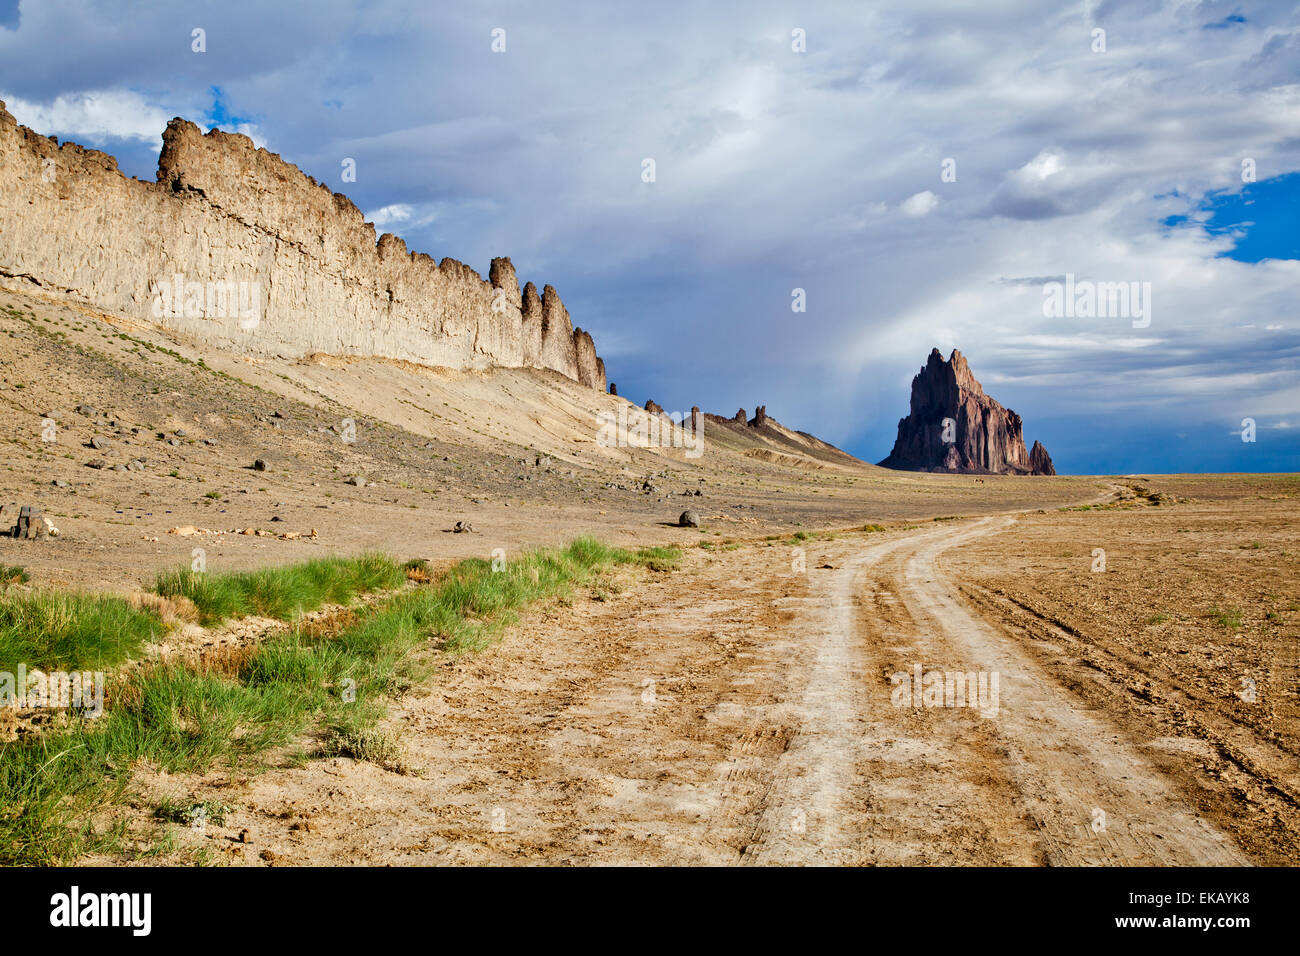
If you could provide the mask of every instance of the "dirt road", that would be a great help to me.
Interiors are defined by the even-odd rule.
[[[944,552],[1007,529],[1017,520],[1009,516],[795,544],[773,542],[719,552],[690,551],[683,571],[632,585],[602,601],[581,599],[525,622],[493,650],[449,664],[426,697],[407,698],[391,720],[423,776],[401,775],[347,760],[322,761],[221,783],[226,802],[238,807],[227,828],[252,830],[252,848],[217,839],[234,862],[338,864],[537,863],[760,864],[1219,864],[1247,862],[1231,840],[1201,819],[1145,757],[1137,740],[1083,704],[1035,662],[1028,648],[966,605],[936,562]],[[971,685],[974,706],[930,706],[922,693],[895,705],[919,665],[922,672],[985,673]]]

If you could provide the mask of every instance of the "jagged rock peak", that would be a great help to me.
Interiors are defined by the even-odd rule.
[[[1036,440],[1031,448],[1029,456],[1031,474],[1053,476],[1057,474],[1054,465],[1047,451],[1040,441]]]
[[[1056,474],[1045,449],[1038,443],[1039,456],[1036,461],[1024,447],[1021,417],[986,394],[971,370],[966,358],[955,348],[946,361],[938,349],[932,349],[922,370],[912,380],[909,415],[899,421],[898,436],[890,455],[879,464],[885,467],[907,470],[994,474]]]

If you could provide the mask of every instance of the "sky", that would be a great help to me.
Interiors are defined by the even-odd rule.
[[[173,115],[243,133],[354,200],[380,230],[401,234],[410,249],[463,260],[486,276],[492,256],[510,255],[522,280],[555,285],[577,324],[590,331],[621,395],[676,411],[768,408],[770,416],[876,462],[889,453],[912,381],[932,348],[962,350],[987,392],[1023,416],[1027,444],[1041,439],[1062,474],[1300,470],[1300,5],[1250,2],[888,2],[766,3],[439,3],[324,0],[303,4],[0,0],[0,96],[21,124],[115,154],[126,173],[153,180],[162,129]],[[1115,308],[1051,308],[1052,284]],[[1135,283],[1131,302],[1106,297],[1110,283]],[[355,160],[356,182],[340,178],[347,159]]]

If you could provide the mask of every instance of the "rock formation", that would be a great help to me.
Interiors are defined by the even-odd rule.
[[[766,405],[761,406],[756,406],[754,418],[747,423],[753,427],[761,427],[767,423]]]
[[[1041,442],[1036,440],[1031,448],[1029,456],[1030,474],[1052,476],[1056,475],[1056,471],[1049,455]]]
[[[1033,457],[1026,450],[1022,434],[1022,418],[986,394],[959,351],[954,350],[948,361],[934,348],[922,370],[913,379],[909,415],[899,421],[897,438],[891,453],[880,465],[894,469],[921,471],[943,471],[980,474],[1056,474],[1049,456],[1041,444],[1035,442]]]
[[[174,118],[165,129],[155,183],[125,177],[110,155],[42,136],[18,124],[0,101],[0,281],[29,284],[109,310],[156,323],[216,346],[249,355],[300,358],[313,353],[384,357],[460,369],[502,366],[546,368],[603,391],[606,375],[589,334],[573,328],[568,311],[550,285],[540,298],[532,282],[521,289],[509,258],[493,259],[487,280],[461,262],[408,251],[401,237],[380,235],[352,202],[241,135],[214,130],[204,135],[193,123]]]

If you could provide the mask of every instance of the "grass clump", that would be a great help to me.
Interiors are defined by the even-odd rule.
[[[1222,610],[1216,607],[1211,609],[1210,616],[1218,626],[1228,629],[1236,629],[1242,627],[1242,613],[1239,609],[1233,608]]]
[[[365,726],[350,726],[346,725],[331,727],[323,742],[321,751],[324,756],[340,756],[374,764],[391,772],[409,775],[414,771],[406,762],[403,748],[395,736],[378,728]]]
[[[8,565],[0,563],[0,590],[6,590],[11,586],[15,584],[26,584],[31,579],[28,573],[23,567]]]
[[[356,558],[324,558],[298,564],[255,571],[218,574],[181,569],[159,575],[153,586],[154,592],[165,597],[184,597],[192,601],[198,611],[200,623],[207,625],[227,619],[255,615],[287,621],[327,603],[346,604],[358,595],[372,591],[400,587],[406,579],[406,571],[385,555],[372,553]]]
[[[102,669],[113,666],[137,654],[144,645],[162,634],[165,628],[157,612],[135,606],[128,599],[112,596],[49,592],[0,597],[0,670],[15,671],[20,662],[31,668],[71,670]]]

